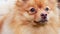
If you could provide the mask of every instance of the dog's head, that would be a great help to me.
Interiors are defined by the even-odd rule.
[[[56,0],[18,0],[16,4],[16,8],[20,17],[19,17],[23,22],[24,20],[24,24],[26,22],[38,24],[45,24],[49,22],[50,21],[54,22],[52,21],[55,19],[56,11],[55,12],[56,8]]]

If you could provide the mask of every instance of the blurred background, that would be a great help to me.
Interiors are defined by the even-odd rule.
[[[58,4],[59,14],[59,18],[60,16],[60,0],[58,0]]]
[[[58,0],[58,7],[60,10],[60,0]]]

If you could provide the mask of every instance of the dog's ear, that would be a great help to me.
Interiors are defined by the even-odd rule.
[[[17,6],[21,8],[24,7],[22,8],[29,6],[34,5],[34,0],[17,0],[16,5]]]
[[[53,4],[57,3],[57,0],[48,0],[49,3]]]
[[[30,0],[17,0],[17,2],[22,3],[26,3]]]
[[[28,0],[17,0],[16,3],[16,4],[21,5],[25,4],[25,2],[26,4]]]
[[[17,0],[16,5],[21,6],[19,7],[25,6],[30,4],[34,4],[32,2],[32,0]]]
[[[57,0],[48,0],[48,4],[52,10],[53,9],[55,9],[57,5]],[[53,7],[54,8],[52,8],[52,7]]]

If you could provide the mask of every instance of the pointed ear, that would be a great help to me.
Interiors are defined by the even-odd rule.
[[[25,3],[29,0],[16,0],[23,3]]]
[[[57,6],[57,0],[48,0],[48,4],[53,11]]]
[[[17,6],[20,7],[21,7],[25,4],[27,4],[25,3],[29,0],[17,0],[16,3]]]
[[[53,4],[57,3],[57,0],[48,0],[49,2],[49,3]]]
[[[56,6],[57,4],[57,0],[48,0],[48,3],[52,6]]]
[[[23,4],[27,5],[25,4],[30,0],[17,0],[16,4],[21,5],[25,5]]]

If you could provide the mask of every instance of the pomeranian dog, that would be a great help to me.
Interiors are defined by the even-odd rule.
[[[13,7],[10,11],[8,15],[5,17],[3,23],[2,21],[3,24],[1,32],[1,34],[59,34],[59,30],[58,32],[59,26],[58,28],[59,24],[59,19],[57,7],[57,0],[16,0],[16,2]]]

